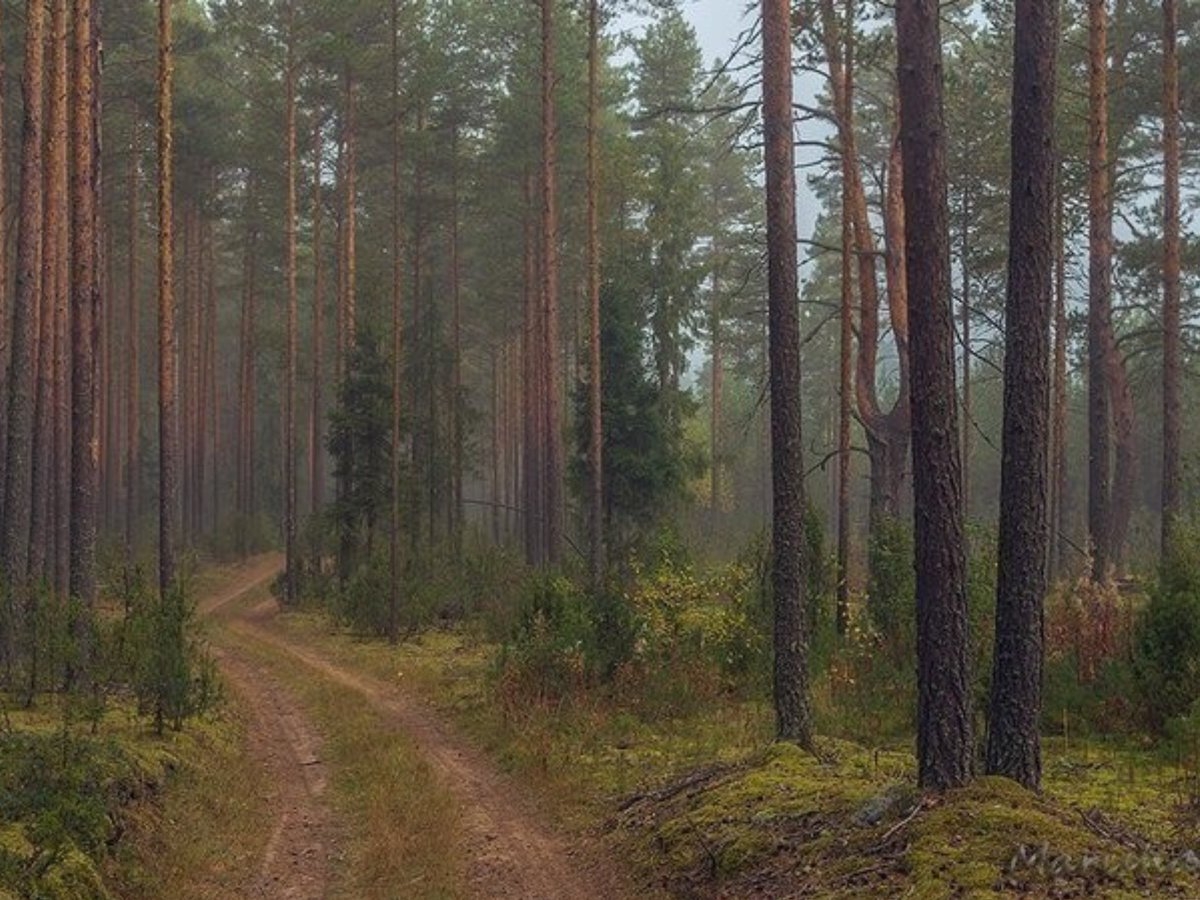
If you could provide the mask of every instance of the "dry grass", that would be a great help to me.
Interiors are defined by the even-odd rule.
[[[344,831],[335,868],[334,896],[367,900],[397,898],[451,898],[463,895],[461,856],[453,851],[458,839],[458,811],[417,748],[351,690],[334,683],[275,650],[233,633],[221,639],[238,642],[238,650],[269,666],[273,674],[295,695],[323,736],[325,760],[331,772],[332,803]]]
[[[242,886],[252,874],[268,838],[270,824],[264,806],[256,800],[269,790],[261,773],[243,750],[247,724],[240,710],[231,704],[222,710],[219,725],[202,730],[183,758],[180,770],[158,802],[141,804],[131,811],[129,835],[122,844],[109,874],[117,894],[127,900],[154,900],[168,896],[182,900],[233,900],[242,896]]]

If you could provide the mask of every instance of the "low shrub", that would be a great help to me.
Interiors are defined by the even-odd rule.
[[[56,730],[0,730],[0,895],[55,900],[109,900],[113,896],[102,878],[102,863],[123,829],[122,818],[127,802],[157,788],[174,762],[169,753],[156,747],[135,749],[117,739],[74,734],[65,726]]]
[[[888,643],[901,647],[915,646],[915,573],[913,565],[913,540],[911,528],[899,518],[884,518],[870,534],[868,551],[870,576],[867,597],[867,609],[874,627]]]
[[[760,609],[762,601],[758,573],[747,564],[735,564],[703,578],[690,569],[663,563],[650,572],[634,564],[625,585],[610,584],[600,591],[589,591],[562,575],[537,576],[530,581],[514,628],[500,653],[499,668],[504,696],[559,702],[571,694],[605,687],[630,707],[648,715],[673,715],[718,695],[759,690],[769,673],[769,631],[763,630]]]
[[[1200,549],[1200,542],[1188,541],[1190,548],[1164,564],[1159,583],[1138,618],[1134,642],[1134,669],[1140,697],[1148,723],[1155,731],[1162,732],[1168,722],[1189,712],[1200,690]]]
[[[565,576],[548,574],[532,578],[521,607],[513,634],[502,647],[499,662],[502,696],[524,701],[544,702],[561,699],[581,689],[593,680],[599,659],[595,611],[586,594]]]
[[[219,697],[219,685],[214,664],[195,628],[195,608],[188,596],[186,584],[181,582],[161,600],[139,567],[128,571],[121,593],[125,613],[121,620],[98,630],[102,656],[110,661],[107,677],[114,682],[128,684],[137,698],[140,712],[153,717],[158,731],[168,724],[178,730],[185,720],[209,710]]]

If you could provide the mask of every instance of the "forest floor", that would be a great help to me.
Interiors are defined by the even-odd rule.
[[[280,613],[268,587],[280,560],[266,557],[202,576],[200,611],[233,699],[225,713],[238,727],[240,755],[220,755],[183,789],[166,792],[158,828],[134,839],[174,865],[158,881],[173,897],[520,898],[722,897],[1111,898],[1200,896],[1200,826],[1184,807],[1191,796],[1176,765],[1151,762],[1144,750],[1117,745],[1046,740],[1047,793],[1038,797],[995,778],[940,798],[923,798],[914,791],[911,753],[823,738],[819,759],[769,741],[770,712],[759,703],[723,703],[685,717],[647,717],[602,699],[543,706],[504,696],[493,678],[496,648],[468,630],[428,632],[398,646],[356,638],[318,612]],[[149,890],[121,894],[135,900],[167,895]]]
[[[328,896],[381,897],[596,898],[631,894],[619,871],[594,841],[562,831],[487,757],[411,689],[343,665],[279,628],[278,608],[267,587],[280,566],[277,557],[263,557],[218,578],[199,603],[200,614],[208,622],[215,655],[237,705],[246,715],[246,754],[265,775],[268,835],[243,883],[243,896],[296,900]],[[207,889],[174,884],[178,896],[218,896]]]

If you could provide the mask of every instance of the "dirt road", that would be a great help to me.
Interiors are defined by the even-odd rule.
[[[269,807],[272,830],[252,878],[244,888],[247,896],[272,900],[318,900],[329,894],[330,861],[334,848],[333,820],[325,798],[328,776],[320,754],[321,738],[294,697],[261,665],[218,642],[213,650],[228,685],[250,713],[246,752],[267,773],[272,792],[262,800]],[[273,577],[279,566],[275,558],[265,558],[246,567],[224,591],[200,601],[201,614],[211,616]]]
[[[320,738],[302,712],[264,669],[236,646],[249,640],[286,654],[317,675],[351,690],[376,712],[415,743],[462,811],[460,846],[471,896],[500,900],[608,900],[632,895],[617,870],[597,850],[551,828],[530,806],[517,787],[480,752],[465,741],[427,705],[397,684],[389,684],[340,666],[321,656],[317,649],[294,642],[272,625],[278,609],[271,598],[257,604],[236,603],[276,574],[280,561],[273,557],[253,561],[235,585],[200,604],[203,614],[218,616],[240,639],[221,648],[223,669],[255,713],[258,748],[279,778],[279,823],[263,864],[262,897],[301,898],[320,896],[332,848],[329,818],[322,801],[327,775],[319,758]]]

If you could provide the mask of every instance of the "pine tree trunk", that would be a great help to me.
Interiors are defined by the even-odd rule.
[[[452,346],[451,351],[451,396],[449,405],[451,418],[451,457],[450,538],[455,558],[461,555],[462,545],[464,438],[462,418],[463,386],[462,361],[461,255],[460,251],[458,125],[456,120],[451,123],[450,155],[451,160],[450,260],[452,310],[451,315]]]
[[[346,330],[344,318],[346,285],[345,244],[346,227],[345,218],[345,203],[342,199],[346,192],[346,136],[348,132],[344,108],[341,117],[337,148],[336,173],[335,232],[335,267],[337,276],[334,308],[335,322],[335,357],[334,364],[336,384],[340,386],[345,376],[346,366]]]
[[[720,283],[715,260],[712,278],[712,294],[709,313],[709,326],[711,349],[710,357],[711,373],[710,391],[711,395],[710,440],[710,491],[709,540],[715,548],[720,538],[719,532],[721,521],[721,495],[724,488],[721,476],[721,430],[723,418],[724,363],[724,338],[719,297]]]
[[[159,0],[158,41],[158,108],[157,112],[158,196],[157,200],[158,236],[158,356],[159,424],[159,590],[164,601],[175,588],[176,574],[176,535],[178,512],[178,488],[176,477],[178,439],[175,328],[173,223],[173,145],[172,122],[174,61],[171,15],[171,0]]]
[[[192,519],[191,530],[194,541],[199,539],[203,533],[205,453],[204,416],[204,337],[206,325],[206,297],[204,289],[204,250],[202,218],[198,203],[193,205],[191,212],[191,225],[192,231],[190,269],[192,281],[192,300],[193,304],[190,361],[191,394],[189,407],[192,468],[189,473],[192,498],[191,503]]]
[[[532,210],[534,191],[532,178],[527,178],[524,187],[525,212],[524,223],[522,362],[522,394],[524,431],[522,475],[524,540],[526,563],[539,567],[544,561],[542,480],[543,476],[540,416],[542,407],[541,354],[541,309],[537,276],[535,225]]]
[[[588,0],[588,100],[587,165],[587,214],[588,240],[587,255],[589,314],[589,409],[590,425],[588,455],[589,479],[589,559],[593,583],[598,586],[605,569],[603,448],[601,313],[601,270],[599,224],[599,123],[600,109],[599,86],[599,41],[600,37],[599,0]],[[714,381],[718,376],[720,362],[717,356],[719,342],[714,331]],[[714,448],[717,440],[715,426],[719,413],[718,391],[714,388]],[[714,450],[714,511],[716,507],[718,469]]]
[[[942,59],[938,0],[900,0],[896,9],[896,22],[907,245],[907,280],[909,296],[917,299],[911,310],[913,468],[917,610],[919,782],[923,788],[942,789],[960,786],[971,778],[973,752],[966,587],[958,413],[956,407],[954,334],[951,303],[945,131],[943,108]]]
[[[1172,551],[1175,527],[1181,508],[1181,374],[1182,370],[1180,192],[1180,102],[1178,43],[1179,20],[1178,0],[1163,0],[1163,138],[1164,172],[1163,361],[1163,391],[1162,552],[1165,557]]]
[[[289,0],[287,7],[287,44],[285,68],[285,180],[286,184],[285,235],[286,323],[286,350],[284,404],[284,530],[286,563],[283,598],[286,605],[295,605],[298,599],[297,493],[296,432],[298,330],[297,249],[297,162],[295,64],[295,17],[294,0]]]
[[[255,301],[255,253],[256,231],[250,220],[252,213],[252,189],[246,199],[247,233],[245,237],[243,263],[243,297],[239,341],[240,346],[237,425],[237,465],[236,511],[239,552],[244,558],[248,553],[248,532],[250,511],[251,433],[252,409],[254,405],[252,378],[254,359],[253,309]]]
[[[390,452],[389,607],[388,633],[391,641],[398,641],[400,633],[401,580],[402,570],[401,547],[402,430],[403,372],[403,266],[401,164],[400,128],[401,122],[400,89],[399,1],[391,0],[391,63],[392,67],[391,128],[391,165],[392,295],[391,299],[392,375],[391,431]]]
[[[490,472],[491,532],[493,545],[498,547],[501,543],[501,520],[502,490],[501,480],[502,462],[502,435],[501,414],[503,395],[503,348],[498,349],[493,347],[491,351],[491,366],[490,417],[491,429]]]
[[[965,519],[970,520],[971,494],[971,467],[974,423],[973,418],[972,366],[972,319],[971,314],[972,292],[972,281],[969,257],[971,210],[971,196],[969,190],[964,190],[962,210],[960,265],[961,273],[961,327],[963,360],[962,367],[962,392],[963,411],[962,434],[963,504]]]
[[[140,201],[139,192],[140,131],[137,107],[133,107],[131,120],[130,160],[128,173],[127,248],[127,307],[128,325],[126,348],[127,356],[125,462],[125,526],[124,531],[126,562],[132,564],[134,556],[137,524],[140,511],[140,340],[139,205]]]
[[[22,77],[23,113],[15,289],[11,323],[12,341],[9,364],[8,444],[5,471],[5,515],[0,534],[0,569],[8,580],[10,590],[5,592],[4,620],[0,627],[6,672],[11,671],[15,622],[12,588],[24,584],[28,576],[34,412],[34,380],[43,244],[43,85],[46,20],[44,0],[27,0],[25,16],[25,63]]]
[[[1060,157],[1058,183],[1056,192],[1055,233],[1055,281],[1053,423],[1052,458],[1054,510],[1051,521],[1053,563],[1051,573],[1057,576],[1065,574],[1068,549],[1066,512],[1069,486],[1067,467],[1067,411],[1068,395],[1067,354],[1069,335],[1066,307],[1067,299],[1064,197]]]
[[[425,161],[425,111],[423,101],[418,99],[416,113],[416,133],[413,149],[414,186],[412,235],[411,286],[413,297],[412,331],[415,339],[425,333],[426,319],[424,286],[425,266],[425,198],[426,194]],[[422,478],[428,479],[433,476],[423,468],[429,463],[426,451],[428,436],[425,424],[420,421],[422,380],[419,373],[422,350],[414,339],[414,376],[412,380],[412,473],[410,479],[410,546],[414,551],[420,546],[424,533],[424,510],[425,497],[420,486]],[[430,510],[430,529],[432,533],[432,510]],[[426,348],[429,353],[432,359],[432,350]]]
[[[121,372],[123,358],[116,347],[118,322],[115,305],[110,308],[111,298],[115,297],[115,242],[111,229],[105,224],[102,229],[103,248],[100,259],[102,273],[102,294],[106,302],[103,316],[103,347],[100,380],[100,395],[103,401],[103,411],[101,416],[103,439],[101,447],[103,458],[100,478],[103,498],[100,513],[100,529],[111,534],[120,517],[120,506],[123,490],[119,432],[121,423],[120,418],[119,392],[121,388]]]
[[[323,140],[320,126],[314,128],[314,167],[312,209],[312,237],[313,277],[311,354],[312,380],[311,415],[309,445],[311,512],[316,515],[323,508],[325,499],[324,400],[323,386],[324,368],[324,259],[322,242],[323,208],[321,177],[323,162]]]
[[[9,301],[9,266],[7,217],[0,215],[0,462],[7,464],[7,453],[9,382],[10,320]],[[6,109],[6,91],[0,89],[0,210],[7,209],[8,195],[8,174],[7,159],[8,147]],[[7,84],[7,75],[4,48],[0,43],[0,84]],[[0,523],[5,519],[5,492],[4,479],[0,477]],[[0,8],[0,33],[4,33],[4,11]]]
[[[853,338],[853,271],[854,237],[852,217],[851,185],[853,161],[843,147],[841,163],[842,179],[841,289],[840,302],[838,459],[837,488],[837,576],[836,623],[838,636],[844,637],[848,634],[850,622],[850,558],[851,528],[850,483],[852,472],[852,450],[851,446],[853,373],[852,368]],[[855,0],[846,0],[842,101],[848,109],[853,107]]]
[[[1040,722],[1042,707],[1044,602],[1047,586],[1049,539],[1047,512],[1050,429],[1048,404],[1051,313],[1054,289],[1056,174],[1057,162],[1054,148],[1058,20],[1056,0],[1018,0],[1015,21],[1012,109],[1009,271],[1006,310],[1003,434],[995,649],[991,690],[987,755],[987,773],[1008,777],[1036,792],[1041,784]]]
[[[254,523],[258,514],[256,465],[258,460],[257,450],[259,393],[258,388],[258,256],[259,228],[255,223],[250,234],[249,251],[246,346],[247,350],[247,380],[245,410],[245,451],[244,458],[246,489],[246,506],[245,513],[248,522]],[[250,552],[248,544],[245,552]]]
[[[54,336],[53,343],[54,365],[54,455],[56,470],[53,487],[55,510],[53,517],[53,584],[59,596],[66,596],[69,588],[70,563],[72,439],[70,285],[70,219],[66,201],[69,179],[67,126],[63,122],[64,138],[52,163],[61,192],[53,236],[48,231],[44,239],[47,248],[54,247],[53,261],[44,256],[43,269],[54,267]],[[66,115],[68,98],[64,95],[62,114]],[[66,66],[68,61],[65,56],[61,64]]]
[[[1108,157],[1108,99],[1107,0],[1088,0],[1089,36],[1089,295],[1088,318],[1089,530],[1093,580],[1102,581],[1109,577],[1111,560],[1111,455],[1110,404],[1106,344],[1111,328],[1112,257],[1111,184]]]
[[[809,628],[805,590],[804,498],[798,288],[795,161],[793,139],[793,100],[792,43],[790,3],[785,0],[764,0],[762,7],[763,55],[763,119],[765,158],[768,262],[773,524],[771,586],[774,603],[774,696],[778,737],[811,749],[813,740],[807,667]]]
[[[357,312],[356,282],[357,256],[357,119],[358,85],[353,73],[346,73],[346,159],[345,207],[343,215],[345,248],[344,253],[345,275],[344,315],[346,352],[350,351],[356,344]]]
[[[564,461],[561,423],[562,374],[557,362],[559,358],[559,320],[557,171],[556,90],[556,42],[554,8],[556,0],[541,0],[541,157],[542,249],[541,277],[544,335],[542,342],[545,362],[544,428],[545,506],[546,561],[552,566],[561,563],[564,534]]]
[[[68,127],[69,58],[68,9],[66,0],[53,0],[51,8],[46,122],[45,169],[43,173],[43,226],[37,374],[37,389],[33,454],[30,541],[30,578],[45,580],[65,589],[57,580],[60,559],[69,552],[70,418],[69,383],[70,348],[67,344],[66,317],[69,253],[68,243]],[[66,534],[66,541],[60,540],[60,529]]]
[[[210,329],[208,357],[210,398],[211,457],[212,461],[211,498],[211,521],[214,534],[222,527],[221,508],[221,488],[226,470],[222,466],[221,450],[223,445],[222,432],[221,380],[218,359],[220,319],[216,282],[215,238],[210,221],[207,244],[208,250]],[[217,192],[215,173],[213,179],[213,192]]]
[[[99,474],[99,423],[97,419],[97,345],[102,313],[99,225],[100,156],[99,151],[99,43],[98,14],[91,0],[74,0],[74,64],[71,141],[72,149],[71,302],[72,364],[71,405],[72,455],[70,521],[70,596],[75,610],[72,614],[72,635],[76,643],[77,677],[85,681],[90,672],[92,646],[90,621],[97,597],[96,557]]]

